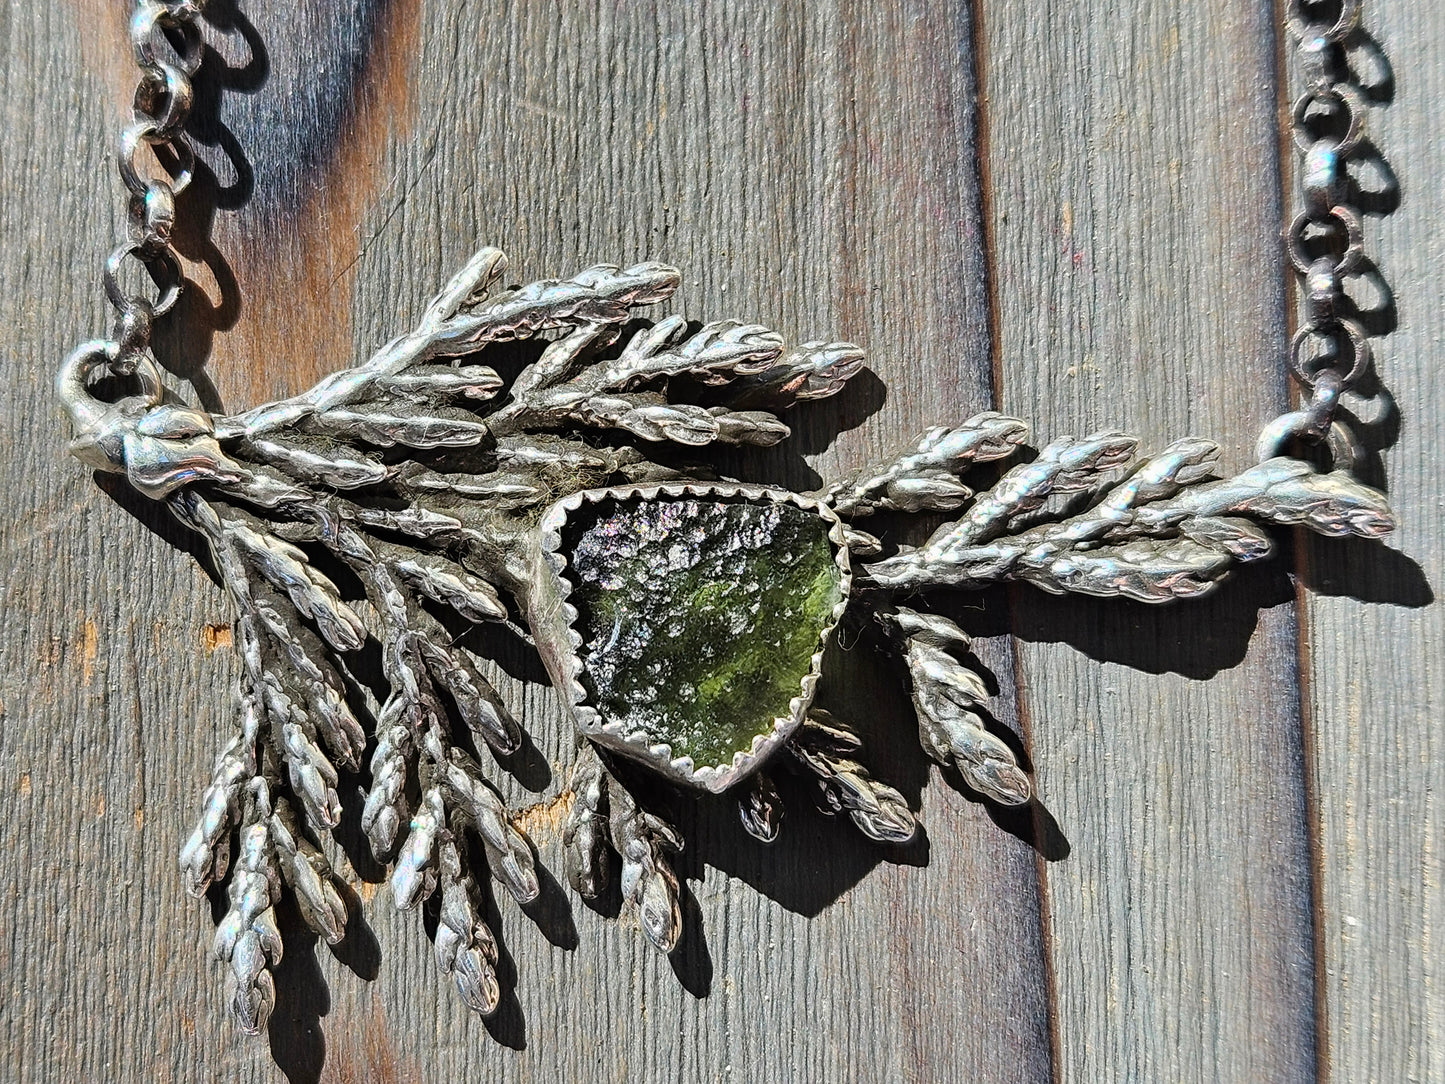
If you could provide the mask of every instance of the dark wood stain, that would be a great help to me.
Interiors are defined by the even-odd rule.
[[[208,370],[238,408],[300,391],[328,372],[356,362],[352,316],[355,269],[364,243],[366,214],[388,193],[387,146],[404,142],[413,120],[411,74],[417,61],[419,5],[412,0],[366,0],[350,5],[305,4],[277,5],[254,12],[255,34],[267,52],[268,79],[251,93],[224,95],[219,120],[232,134],[239,154],[249,157],[254,186],[250,199],[231,214],[216,218],[215,244],[235,276],[241,309],[234,327],[216,338]]]

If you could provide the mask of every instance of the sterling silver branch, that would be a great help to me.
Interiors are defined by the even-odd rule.
[[[564,831],[568,878],[584,898],[596,898],[606,885],[611,854],[620,860],[620,877],[624,901],[636,914],[645,936],[658,949],[669,954],[676,946],[681,930],[679,883],[666,856],[682,848],[682,841],[675,829],[655,813],[642,809],[628,789],[605,767],[592,744],[580,748],[570,783],[574,798]]]
[[[463,1001],[473,1010],[484,1016],[492,1015],[500,1003],[501,992],[496,970],[499,956],[496,940],[478,912],[476,884],[465,868],[454,836],[440,843],[437,863],[441,885],[442,901],[434,945],[438,965],[444,973],[450,974]]]
[[[853,479],[835,484],[826,492],[826,499],[842,517],[861,517],[881,511],[923,512],[952,510],[967,501],[974,493],[958,479],[974,465],[1011,456],[1028,434],[1027,427],[1018,420],[993,412],[984,412],[955,428],[935,427],[922,434],[915,446],[888,464],[868,470]]]
[[[1211,592],[1235,564],[1260,559],[1272,553],[1272,541],[1257,524],[1302,525],[1325,535],[1378,537],[1394,525],[1384,496],[1342,471],[1321,474],[1303,460],[1272,458],[1225,480],[1209,481],[1219,450],[1212,442],[1192,438],[1174,443],[1094,501],[1085,492],[1085,509],[1051,523],[1018,526],[1026,514],[1039,511],[1052,494],[1088,491],[1131,457],[1135,441],[1111,430],[1079,441],[1066,437],[1047,446],[1035,462],[1016,467],[973,503],[962,518],[941,527],[925,545],[865,566],[866,586],[894,593],[934,587],[975,588],[1006,579],[1024,579],[1048,591],[1123,596],[1154,603]]]
[[[411,908],[443,886],[455,831],[476,833],[496,878],[522,903],[540,891],[529,846],[450,729],[456,718],[478,744],[505,756],[519,745],[520,728],[465,651],[453,645],[438,615],[517,628],[527,617],[529,570],[519,544],[542,505],[578,486],[681,476],[643,453],[648,444],[772,444],[789,435],[776,410],[835,393],[861,367],[862,353],[848,344],[813,342],[788,351],[779,336],[757,325],[720,321],[691,332],[680,316],[663,319],[606,356],[636,306],[663,300],[677,287],[678,273],[664,266],[604,267],[490,296],[506,267],[500,252],[484,249],[431,301],[417,329],[390,342],[362,366],[333,375],[299,397],[216,419],[164,399],[157,383],[142,397],[99,405],[84,392],[95,351],[81,348],[63,378],[82,429],[77,454],[125,473],[138,490],[163,499],[210,543],[218,573],[237,603],[246,726],[218,764],[181,862],[192,892],[224,876],[242,789],[255,778],[294,797],[298,826],[285,837],[280,858],[311,925],[329,939],[345,928],[318,851],[303,839],[325,836],[340,819],[340,774],[361,766],[367,737],[347,659],[374,636],[390,693],[377,705],[362,826],[379,860],[396,857],[390,881],[397,905]],[[605,882],[608,853],[619,855],[626,894],[653,943],[670,950],[680,930],[676,879],[664,856],[681,841],[595,763],[569,837],[581,891],[595,894]],[[472,1007],[496,1005],[487,940],[458,917],[438,944],[439,956]],[[559,333],[508,386],[489,365],[458,358],[545,332]],[[324,549],[359,579],[370,604],[369,625],[312,558]],[[592,445],[575,434],[618,430],[639,445]],[[464,894],[457,875],[448,898],[456,916]],[[409,783],[421,788],[417,808],[408,808]]]
[[[94,468],[119,474],[206,541],[215,573],[234,603],[239,719],[212,771],[179,861],[186,890],[197,896],[229,877],[230,908],[217,933],[217,953],[229,966],[232,1013],[248,1032],[262,1028],[276,998],[270,970],[282,955],[273,906],[289,889],[307,926],[331,943],[344,935],[348,914],[326,856],[353,773],[369,773],[360,824],[378,861],[388,862],[395,904],[410,909],[441,892],[436,958],[468,1006],[486,1015],[499,1005],[498,944],[479,915],[473,854],[521,905],[540,892],[532,849],[486,778],[481,755],[506,757],[520,747],[522,730],[457,633],[520,635],[552,666],[575,646],[553,626],[563,606],[549,516],[588,493],[750,502],[821,519],[837,596],[797,693],[731,766],[698,766],[651,736],[607,746],[655,768],[727,772],[745,829],[764,842],[777,837],[784,808],[769,776],[755,770],[771,752],[815,787],[821,805],[880,842],[906,843],[918,828],[904,797],[863,769],[858,736],[812,705],[822,657],[850,594],[872,608],[905,661],[923,748],[992,802],[1021,804],[1032,788],[1009,747],[989,730],[964,631],[896,595],[1021,580],[1042,588],[1161,602],[1211,591],[1233,566],[1270,553],[1269,525],[1301,525],[1324,534],[1378,536],[1393,522],[1383,496],[1346,474],[1279,457],[1217,479],[1217,446],[1187,438],[1131,467],[1137,441],[1116,431],[1054,441],[989,484],[975,468],[1026,457],[1027,426],[995,411],[929,430],[894,458],[809,497],[733,482],[686,457],[720,445],[773,445],[790,434],[782,411],[838,392],[862,369],[863,353],[853,344],[815,341],[790,348],[770,329],[732,320],[693,325],[672,314],[643,327],[636,308],[669,300],[681,277],[667,265],[595,266],[572,276],[502,290],[505,257],[483,248],[427,306],[418,326],[299,396],[216,418],[171,396],[153,357],[131,344],[98,340],[78,346],[57,374],[57,389],[77,428],[71,451]],[[601,736],[575,711],[580,738],[564,840],[569,880],[585,898],[603,892],[615,859],[625,899],[651,944],[670,952],[681,934],[680,886],[668,858],[683,842],[667,821],[641,806],[591,744]],[[952,515],[923,546],[894,551],[857,521],[885,513]],[[120,399],[101,398],[102,374],[131,382]],[[588,691],[551,669],[554,681],[574,706]],[[492,348],[525,339],[522,364]],[[379,675],[359,673],[368,646],[380,658]]]
[[[640,808],[631,794],[615,777],[608,774],[608,789],[610,842],[620,859],[620,882],[624,901],[632,907],[648,940],[662,952],[669,953],[676,947],[682,926],[678,880],[666,856],[681,849],[682,841],[673,828],[659,816]]]
[[[248,786],[241,826],[237,865],[231,877],[229,893],[230,907],[217,929],[214,944],[215,955],[230,966],[228,999],[234,1016],[244,1031],[254,1035],[264,1026],[275,1003],[275,988],[270,970],[282,957],[282,943],[274,911],[281,887],[268,790],[264,779],[257,778]]]
[[[573,801],[564,830],[563,843],[566,856],[566,873],[575,890],[586,899],[596,899],[604,890],[609,878],[610,839],[608,827],[607,789],[608,777],[594,746],[584,742],[579,747],[569,783]]]
[[[920,743],[930,757],[942,764],[955,767],[969,786],[1004,806],[1028,802],[1031,786],[1009,746],[989,731],[980,712],[989,694],[981,675],[961,661],[969,653],[970,639],[955,623],[939,615],[922,613],[900,606],[880,612],[879,617],[900,642],[909,672],[911,696],[918,719]]]

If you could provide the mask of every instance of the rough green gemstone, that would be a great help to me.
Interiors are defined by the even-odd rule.
[[[750,751],[754,736],[771,733],[775,716],[787,717],[841,594],[841,577],[828,536],[829,524],[817,514],[790,504],[715,499],[634,498],[600,504],[573,517],[569,566],[581,648],[583,685],[605,722],[618,721],[704,766],[730,765],[735,751]]]

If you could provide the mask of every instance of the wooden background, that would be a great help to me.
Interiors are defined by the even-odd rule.
[[[1439,588],[1445,580],[1440,269],[1445,263],[1445,9],[1435,0],[1369,2],[1359,62],[1376,91],[1368,120],[1389,168],[1367,167],[1367,247],[1398,301],[1380,315],[1379,373],[1399,412],[1370,404],[1374,478],[1387,482],[1403,523],[1386,547],[1305,542],[1207,602],[1161,610],[1015,591],[957,603],[999,680],[998,713],[1031,751],[1042,806],[1015,818],[971,802],[925,766],[891,675],[867,657],[851,659],[839,697],[872,724],[872,761],[920,807],[927,841],[897,855],[797,809],[774,850],[752,844],[716,808],[687,809],[688,940],[670,962],[646,946],[634,924],[595,913],[554,883],[530,914],[499,901],[509,992],[495,1021],[473,1018],[439,977],[420,921],[394,912],[375,868],[356,870],[350,939],[334,952],[291,934],[269,1039],[245,1039],[224,1016],[209,908],[183,896],[173,861],[232,707],[225,601],[177,545],[177,533],[67,459],[49,377],[71,343],[107,328],[96,272],[123,219],[110,148],[134,77],[115,0],[0,3],[0,320],[7,357],[0,456],[0,628],[0,1077],[7,1081],[1149,1081],[1445,1081],[1445,658]],[[509,250],[516,279],[570,273],[591,262],[664,258],[685,269],[681,305],[691,316],[760,318],[795,339],[834,334],[866,345],[877,377],[798,419],[795,449],[759,469],[798,486],[855,466],[926,424],[996,406],[1033,421],[1038,438],[1119,424],[1155,447],[1186,432],[1217,437],[1235,467],[1290,395],[1280,365],[1294,308],[1278,239],[1293,154],[1282,156],[1279,11],[1259,0],[961,0],[844,4],[812,0],[216,3],[194,131],[207,167],[182,209],[193,290],[159,349],[209,404],[237,408],[301,388],[407,326],[452,267],[483,241]],[[513,680],[504,692],[534,732],[540,756],[508,790],[548,867],[560,875],[557,802],[570,751],[551,691]]]

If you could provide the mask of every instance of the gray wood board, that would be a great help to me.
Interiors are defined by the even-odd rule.
[[[1071,858],[1044,871],[1060,1080],[1161,1080],[1176,1066],[1189,1079],[1279,1081],[1315,1078],[1310,863],[1296,662],[1294,595],[1280,565],[1272,563],[1201,603],[1167,609],[1013,592],[1019,680],[1041,797],[1073,843]],[[1260,426],[1286,408],[1284,279],[1278,245],[1281,199],[1275,126],[1273,10],[1256,4],[1128,5],[1109,19],[1062,0],[1015,18],[1006,4],[983,14],[990,221],[1003,410],[1034,421],[1039,440],[1118,426],[1156,450],[1180,435],[1206,434],[1220,442],[1227,466],[1245,467]]]
[[[1323,1045],[1336,1080],[1445,1080],[1445,972],[1439,938],[1445,927],[1445,745],[1440,720],[1445,700],[1445,610],[1433,599],[1445,582],[1445,495],[1440,468],[1441,429],[1436,413],[1445,396],[1441,375],[1445,328],[1438,274],[1445,248],[1445,142],[1436,115],[1445,95],[1445,67],[1438,52],[1445,35],[1445,13],[1438,4],[1383,5],[1366,22],[1387,63],[1364,41],[1353,56],[1367,83],[1381,87],[1370,108],[1371,137],[1390,167],[1361,166],[1359,179],[1383,214],[1367,218],[1371,254],[1398,307],[1372,319],[1391,331],[1376,354],[1381,380],[1398,404],[1398,414],[1371,406],[1363,432],[1373,444],[1386,444],[1375,466],[1401,512],[1401,528],[1389,541],[1391,552],[1311,544],[1302,556],[1307,705],[1319,841],[1318,966],[1322,969]],[[1375,310],[1387,296],[1369,279],[1356,287],[1362,305]]]
[[[690,938],[670,962],[645,945],[634,923],[597,914],[555,883],[527,914],[501,899],[496,921],[514,972],[498,1019],[473,1018],[437,971],[420,919],[395,913],[374,869],[352,870],[356,920],[336,951],[291,933],[269,1040],[246,1040],[224,1016],[208,908],[183,895],[173,860],[232,712],[226,604],[164,520],[103,491],[63,451],[48,375],[73,342],[107,327],[95,271],[123,219],[109,151],[132,80],[119,12],[101,4],[0,6],[1,325],[11,333],[0,466],[6,627],[0,638],[0,885],[0,1078],[19,1080],[531,1080],[1427,1080],[1445,1078],[1445,993],[1430,947],[1441,922],[1441,609],[1429,602],[1445,548],[1437,474],[1440,216],[1442,15],[1425,0],[1366,14],[1398,72],[1397,100],[1378,112],[1378,142],[1402,178],[1400,210],[1369,222],[1368,243],[1401,302],[1379,366],[1406,419],[1383,464],[1405,524],[1387,561],[1370,549],[1308,548],[1302,601],[1281,567],[1244,577],[1214,600],[1166,611],[1015,593],[959,605],[1001,687],[996,714],[1028,740],[1044,805],[1033,818],[992,817],[925,766],[894,672],[858,651],[835,674],[834,705],[868,728],[871,762],[918,805],[928,840],[896,855],[798,807],[772,850],[750,843],[721,807],[685,808]],[[1277,231],[1282,214],[1274,14],[1267,4],[1135,1],[1106,14],[1068,3],[442,5],[213,5],[216,80],[201,97],[202,171],[182,245],[198,285],[159,348],[211,401],[235,408],[299,389],[410,325],[428,295],[478,243],[507,248],[516,280],[659,257],[684,269],[679,312],[763,320],[794,340],[829,335],[864,343],[877,378],[798,418],[792,449],[749,467],[799,487],[857,466],[925,426],[998,403],[1035,423],[1036,439],[1117,424],[1156,446],[1189,431],[1218,438],[1235,466],[1288,395],[1279,360],[1291,318]],[[561,875],[558,800],[572,750],[556,698],[520,660],[492,664],[540,751],[521,781],[497,773],[548,868]]]

